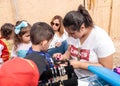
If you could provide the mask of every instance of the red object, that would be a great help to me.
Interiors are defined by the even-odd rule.
[[[78,57],[79,57],[79,53],[78,48],[77,48],[72,45],[71,44],[70,49],[71,56]]]
[[[60,60],[61,56],[62,55],[57,55],[57,60]]]
[[[71,44],[70,50],[71,56],[73,56],[80,59],[80,60],[83,59],[89,61],[89,58],[90,50],[86,49],[79,49],[77,48],[72,45]]]
[[[0,56],[3,60],[4,62],[8,60],[10,57],[10,52],[5,42],[1,39],[0,40],[0,45],[3,46],[2,53],[1,51],[1,56]]]
[[[89,58],[90,50],[85,49],[81,49],[80,52],[80,59],[83,59],[89,61]]]
[[[39,73],[37,67],[34,62],[33,62],[30,60],[25,59],[16,57],[17,58],[13,58],[13,59],[6,62],[1,66],[0,71],[0,86],[37,86],[38,84],[39,77]]]

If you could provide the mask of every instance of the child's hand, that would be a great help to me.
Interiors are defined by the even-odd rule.
[[[63,55],[60,53],[57,53],[53,54],[53,57],[57,59],[58,60],[63,60]]]

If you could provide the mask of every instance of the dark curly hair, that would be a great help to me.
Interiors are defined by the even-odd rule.
[[[4,38],[8,40],[9,38],[10,40],[10,37],[14,31],[15,26],[13,24],[9,23],[6,23],[2,25],[1,28],[1,38]]]
[[[22,21],[17,21],[15,26],[17,26],[23,21],[24,21],[27,22],[28,26],[26,27],[21,27],[21,29],[19,33],[20,34],[15,34],[14,37],[14,45],[15,45],[14,49],[16,50],[18,46],[18,44],[22,43],[23,42],[22,37],[24,34],[29,32],[31,28],[31,26],[26,20],[22,20]]]

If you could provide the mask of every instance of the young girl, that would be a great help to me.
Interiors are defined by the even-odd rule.
[[[30,24],[25,21],[17,21],[16,24],[15,31],[14,29],[15,34],[14,41],[14,45],[11,56],[13,57],[17,57],[16,56],[24,58],[25,57],[28,50],[31,45],[30,38],[30,31],[31,27]]]
[[[50,44],[48,52],[49,54],[53,55],[55,53],[59,53],[57,52],[64,53],[67,49],[67,44],[66,40],[68,37],[68,35],[64,28],[62,20],[62,17],[58,15],[57,15],[53,17],[51,23],[51,25],[55,34],[53,39],[51,43]]]
[[[10,57],[11,52],[13,44],[14,28],[14,25],[10,23],[4,23],[6,24],[2,25],[1,29],[1,33],[0,44],[0,62],[1,64],[3,60],[4,62],[8,60]]]

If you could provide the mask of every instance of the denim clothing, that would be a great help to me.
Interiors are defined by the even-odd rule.
[[[45,52],[41,52],[43,51],[37,53],[41,54],[39,55],[45,57],[46,60],[48,64],[49,68],[48,66],[46,69],[49,69],[50,66],[50,68],[52,68],[54,67],[53,61],[50,55],[48,54],[50,53]],[[30,47],[26,55],[30,54],[34,52],[37,52],[37,51],[32,50],[32,47]],[[33,58],[34,58],[34,57],[33,56]]]
[[[67,40],[63,41],[60,47],[57,47],[48,49],[48,51],[47,51],[51,56],[56,53],[60,53],[64,54],[68,47],[67,41],[65,41]]]

